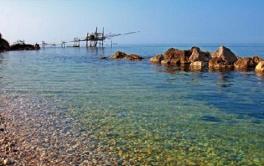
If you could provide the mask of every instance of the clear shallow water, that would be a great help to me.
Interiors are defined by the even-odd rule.
[[[46,96],[56,96],[63,100],[66,108],[86,127],[91,130],[101,143],[110,147],[111,151],[124,159],[147,164],[200,164],[205,165],[209,163],[226,165],[227,164],[264,164],[264,106],[264,78],[256,75],[254,71],[248,72],[187,72],[150,64],[147,59],[141,62],[115,61],[99,60],[103,56],[109,56],[116,50],[137,53],[147,58],[164,51],[174,45],[165,45],[163,46],[130,46],[101,50],[80,48],[54,49],[45,49],[38,51],[26,52],[9,52],[0,55],[0,90],[12,93],[27,93]],[[235,45],[230,48],[240,56],[253,55],[264,55],[264,46],[241,46]],[[215,50],[216,46],[202,46],[202,49],[211,51]],[[187,49],[191,46],[177,45],[173,47]]]

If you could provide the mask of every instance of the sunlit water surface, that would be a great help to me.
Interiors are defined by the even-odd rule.
[[[150,64],[147,59],[140,62],[101,60],[101,56],[109,56],[118,49],[131,53],[137,53],[147,58],[164,51],[170,47],[186,49],[191,46],[179,45],[166,45],[162,46],[126,46],[118,48],[93,49],[79,48],[53,48],[34,51],[9,52],[0,54],[0,91],[9,93],[38,95],[50,97],[55,96],[61,99],[65,108],[78,120],[82,123],[84,127],[92,131],[101,144],[108,147],[122,159],[131,161],[131,163],[152,164],[190,165],[195,164],[205,165],[210,163],[224,165],[230,164],[243,165],[255,164],[264,165],[264,77],[256,75],[254,71],[246,72],[187,72]],[[240,56],[264,54],[264,47],[260,46],[234,45],[230,48]],[[212,51],[217,47],[213,46],[203,46],[202,49]]]

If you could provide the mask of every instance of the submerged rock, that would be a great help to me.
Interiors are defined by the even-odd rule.
[[[211,60],[209,62],[209,68],[214,69],[232,69],[234,67],[234,63],[236,62],[238,58],[236,56],[230,49],[223,46],[222,46],[215,51],[212,56],[213,56]]]
[[[129,54],[119,51],[115,52],[111,57],[111,59],[126,59],[132,61],[136,61],[141,60],[144,58],[136,54]]]
[[[259,73],[264,74],[264,61],[260,61],[256,67],[255,70],[258,74]]]
[[[3,39],[1,33],[0,34],[0,52],[4,51],[8,51],[10,48],[10,46],[7,40]]]

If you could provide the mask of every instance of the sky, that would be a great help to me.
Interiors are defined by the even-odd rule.
[[[94,31],[96,26],[100,29],[105,28],[106,33],[122,33],[134,31],[140,31],[140,33],[127,36],[113,38],[113,42],[129,44],[162,43],[264,43],[264,23],[263,19],[264,13],[264,0],[0,0],[0,31],[5,38],[11,42],[18,40],[24,40],[28,42],[39,42],[43,41],[50,42],[56,42],[72,40],[75,37],[84,38],[86,33]]]

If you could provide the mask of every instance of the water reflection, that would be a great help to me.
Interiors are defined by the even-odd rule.
[[[171,74],[175,74],[180,71],[188,72],[191,71],[190,68],[190,66],[188,65],[171,66],[170,66],[154,65],[155,66],[155,70],[158,72]]]
[[[203,72],[195,71],[197,72],[192,72],[192,74],[190,76],[193,83],[197,83],[200,81],[206,80],[204,79],[208,76],[204,76],[207,74]]]
[[[95,47],[90,47],[86,48],[87,53],[90,55],[104,56],[105,52],[105,48],[99,47],[101,48],[97,47],[99,48]]]
[[[234,77],[233,78],[232,72],[219,72],[218,75],[217,85],[219,85],[219,87],[224,88],[231,87],[233,85],[233,81]]]
[[[0,53],[0,64],[4,63],[3,62],[4,56],[3,57],[2,53]]]
[[[256,72],[257,77],[262,80],[264,80],[264,73],[260,73]]]
[[[223,68],[217,69],[209,68],[208,71],[211,72],[230,72],[235,70],[232,68]]]

